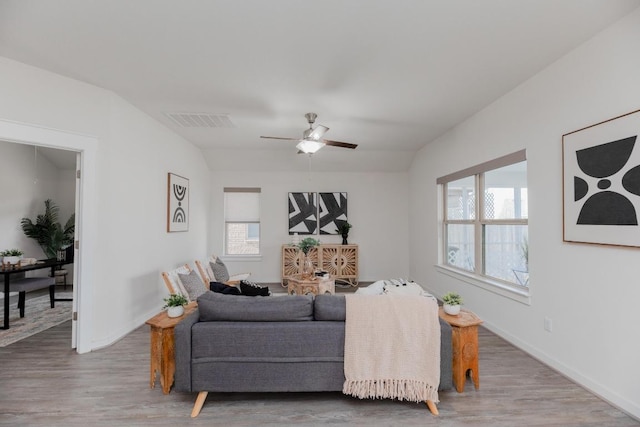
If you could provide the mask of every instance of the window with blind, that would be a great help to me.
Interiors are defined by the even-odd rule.
[[[441,203],[443,207],[442,260],[443,265],[464,271],[522,289],[527,289],[529,283],[528,260],[528,204],[526,152],[524,150],[439,178],[436,182],[442,186],[442,198]]]
[[[225,255],[260,255],[260,188],[224,188],[225,232]]]

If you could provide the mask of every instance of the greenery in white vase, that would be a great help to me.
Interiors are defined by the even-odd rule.
[[[171,294],[169,297],[164,299],[165,305],[162,307],[165,308],[174,307],[187,305],[188,303],[187,299],[182,295],[176,294]]]
[[[17,249],[10,249],[2,252],[0,252],[0,256],[13,257],[18,257],[23,255],[25,253],[21,250]]]
[[[450,293],[445,294],[442,299],[444,303],[445,304],[454,306],[457,305],[462,305],[463,301],[461,296],[459,294],[452,292],[448,292]]]
[[[320,241],[314,238],[308,237],[299,242],[298,247],[305,255],[308,254],[309,250],[316,246],[320,245]]]

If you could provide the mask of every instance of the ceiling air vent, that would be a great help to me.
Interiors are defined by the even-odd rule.
[[[234,128],[236,127],[233,122],[229,119],[228,115],[220,115],[205,113],[188,113],[178,112],[176,113],[165,113],[166,116],[179,126],[185,128]]]

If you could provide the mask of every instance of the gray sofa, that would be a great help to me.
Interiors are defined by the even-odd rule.
[[[208,392],[298,392],[341,391],[345,380],[343,366],[346,304],[344,296],[329,295],[311,296],[256,297],[224,295],[209,291],[198,298],[198,309],[175,327],[175,390],[182,392],[200,392],[191,416],[198,416]],[[452,389],[451,327],[441,319],[441,379],[439,391]]]

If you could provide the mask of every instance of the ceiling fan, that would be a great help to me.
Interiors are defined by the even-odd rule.
[[[313,154],[326,145],[345,148],[355,149],[358,144],[354,144],[332,140],[322,139],[322,137],[329,129],[328,127],[321,125],[317,125],[314,129],[312,125],[315,121],[317,114],[313,113],[308,113],[304,115],[309,124],[309,129],[304,130],[302,138],[273,137],[267,136],[261,136],[261,138],[269,139],[290,140],[299,141],[296,147],[299,151],[299,153]]]

